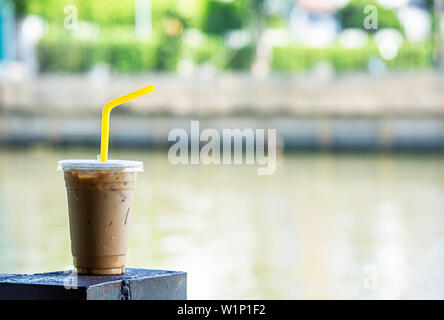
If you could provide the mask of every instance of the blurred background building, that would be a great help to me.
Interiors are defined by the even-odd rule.
[[[55,162],[63,158],[95,157],[98,151],[101,110],[106,101],[151,83],[157,91],[114,110],[111,119],[111,157],[144,160],[146,169],[138,183],[129,252],[129,266],[183,269],[189,272],[190,298],[444,298],[444,285],[441,274],[444,263],[443,209],[444,91],[444,0],[215,0],[0,0],[0,272],[33,272],[64,268],[70,261],[66,202],[62,176],[55,172]],[[250,167],[203,166],[175,167],[167,162],[168,132],[173,128],[190,129],[190,120],[201,120],[201,128],[276,128],[281,148],[275,175],[258,178]]]

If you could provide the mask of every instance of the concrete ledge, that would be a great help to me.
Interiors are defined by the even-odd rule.
[[[167,300],[186,299],[186,282],[187,276],[186,272],[126,268],[123,275],[110,276],[76,275],[71,272],[54,272],[38,274],[0,274],[0,300],[10,300],[14,299],[25,300],[136,300]]]

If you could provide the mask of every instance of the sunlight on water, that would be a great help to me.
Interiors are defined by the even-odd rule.
[[[168,162],[166,153],[158,153],[113,150],[111,157],[145,161],[145,171],[138,178],[132,215],[127,265],[133,267],[156,268],[188,271],[188,298],[191,298],[409,298],[444,298],[444,281],[441,274],[444,267],[444,162],[440,156],[402,156],[297,154],[284,156],[278,163],[274,176],[256,176],[256,168],[248,166],[172,166]],[[48,150],[34,149],[28,152],[0,150],[0,273],[40,272],[60,270],[71,264],[66,193],[62,174],[55,171],[57,159],[95,157],[94,150]]]

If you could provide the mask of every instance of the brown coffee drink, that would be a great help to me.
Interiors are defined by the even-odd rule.
[[[68,200],[71,245],[74,264],[79,274],[96,274],[100,275],[115,274],[123,274],[128,241],[129,225],[133,200],[133,194],[138,170],[119,167],[110,168],[109,165],[100,169],[100,164],[87,170],[78,169],[73,165],[63,167]]]

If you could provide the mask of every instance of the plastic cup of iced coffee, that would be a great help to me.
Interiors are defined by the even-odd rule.
[[[133,200],[133,194],[136,181],[137,173],[143,171],[143,163],[139,161],[119,160],[109,160],[105,162],[98,160],[63,160],[58,162],[58,170],[63,171],[67,191],[71,247],[74,266],[79,274],[111,275],[124,273],[125,261],[128,243],[129,224]]]

